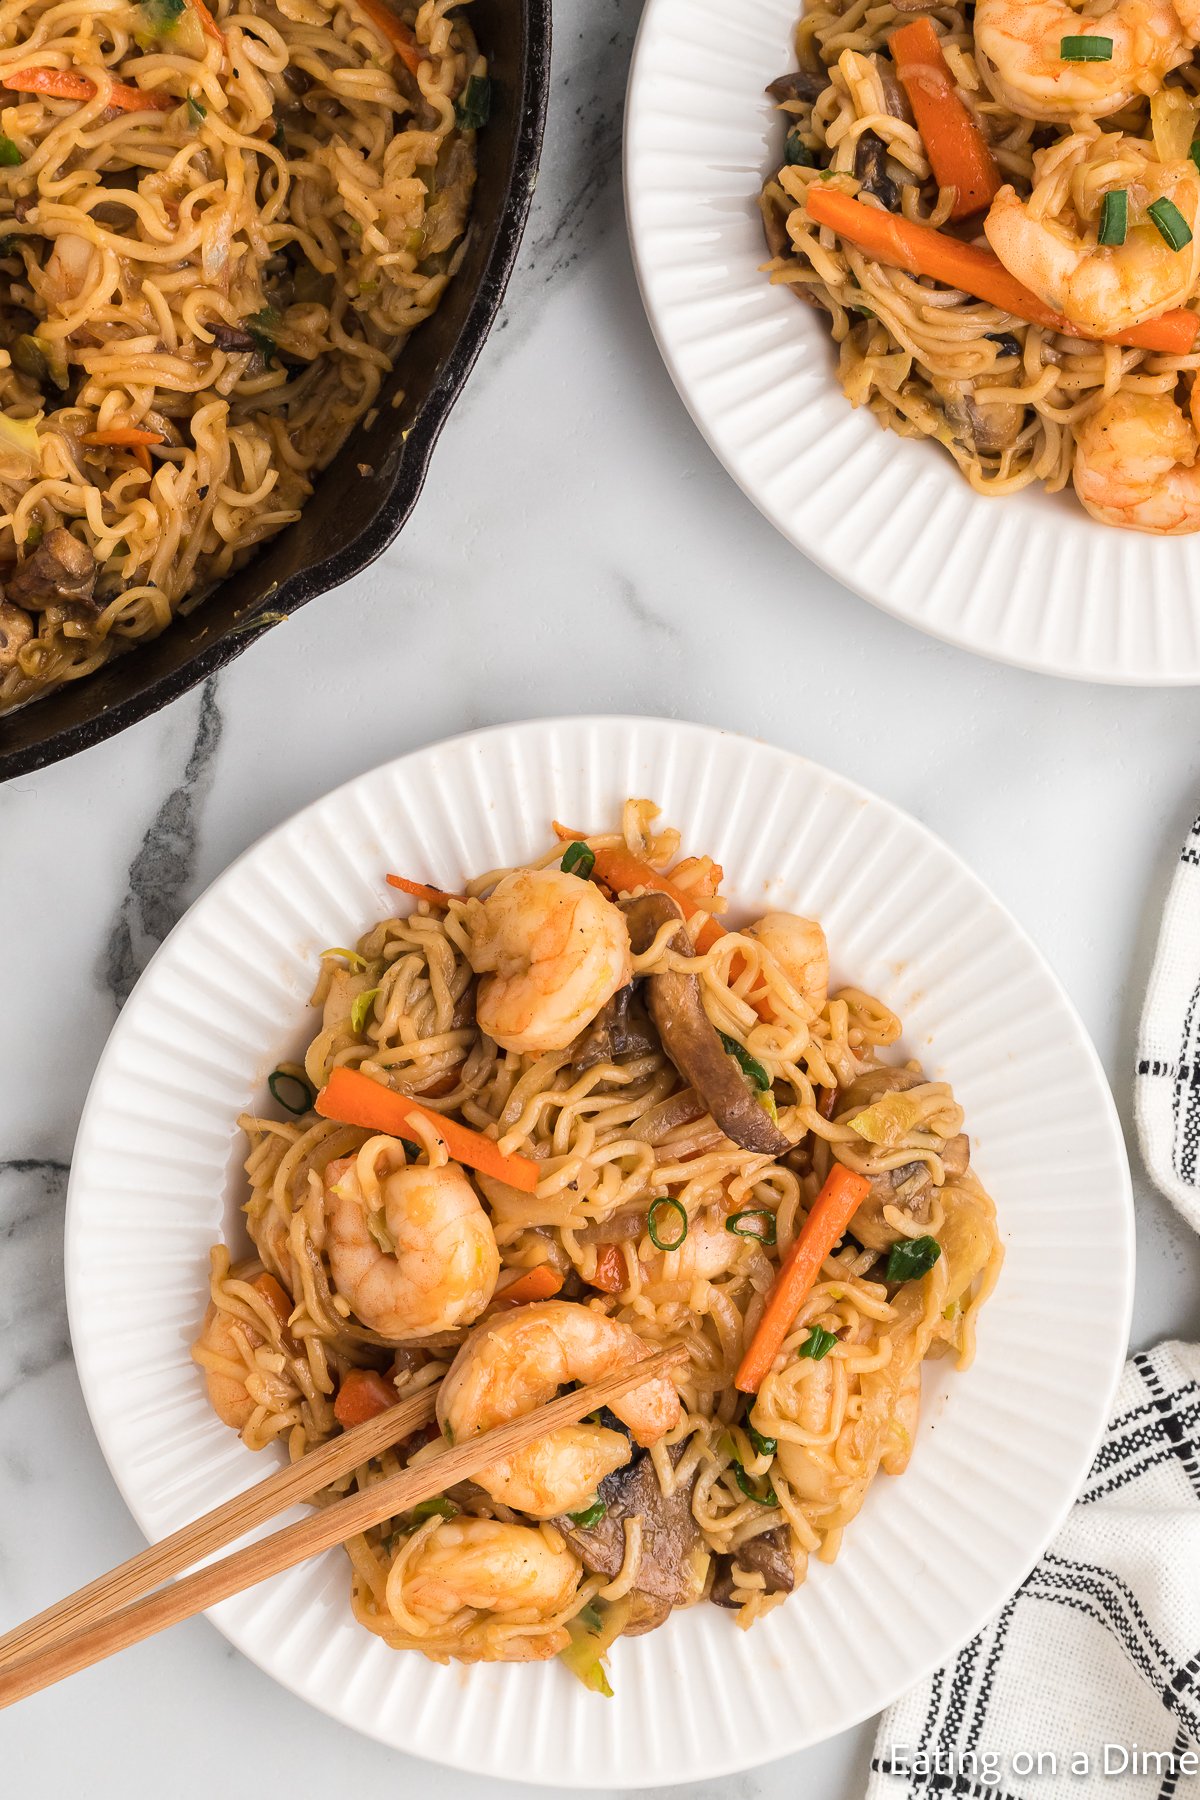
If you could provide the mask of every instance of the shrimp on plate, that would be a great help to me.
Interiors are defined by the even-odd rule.
[[[476,1004],[477,1025],[503,1049],[532,1055],[566,1048],[593,1019],[615,992],[629,983],[632,974],[629,934],[624,915],[594,884],[557,869],[519,869],[503,878],[486,899],[470,901],[466,919],[471,932],[470,963],[480,979]]]
[[[549,1620],[570,1606],[579,1582],[581,1565],[557,1535],[534,1526],[470,1517],[432,1521],[394,1561],[387,1580],[387,1605],[393,1619],[416,1633],[456,1625],[461,1632],[464,1612],[530,1625]],[[569,1642],[566,1627],[506,1639],[504,1660],[541,1660],[558,1654]]]
[[[436,1414],[445,1434],[455,1444],[531,1411],[553,1398],[561,1386],[570,1382],[591,1383],[653,1353],[632,1328],[586,1306],[559,1300],[529,1305],[476,1326],[459,1351],[439,1391]],[[535,1518],[546,1519],[584,1507],[594,1496],[601,1481],[628,1461],[632,1452],[625,1433],[582,1422],[555,1430],[524,1450],[488,1466],[473,1477],[495,1501]],[[680,1421],[680,1401],[674,1385],[661,1374],[612,1401],[611,1410],[642,1448],[655,1444]]]
[[[1094,518],[1101,522],[1150,533],[1178,535],[1200,530],[1200,388],[1193,382],[1187,417],[1171,395],[1120,391],[1106,400],[1078,427],[1073,479],[1079,499]]]
[[[1200,0],[1118,0],[1105,11],[1080,11],[1066,0],[977,0],[974,17],[975,46],[981,74],[995,99],[1018,114],[1045,122],[1069,122],[1076,118],[1099,119],[1122,109],[1137,95],[1153,95],[1169,72],[1186,61],[1200,38]],[[1071,60],[1063,56],[1063,40],[1094,35],[1112,48],[1099,60]]]
[[[814,1015],[822,1010],[828,997],[829,971],[829,955],[824,931],[818,921],[791,913],[773,912],[745,927],[743,934],[752,938],[762,945]]]
[[[326,1248],[333,1285],[365,1326],[396,1343],[472,1323],[491,1300],[501,1266],[492,1225],[472,1184],[458,1163],[407,1165],[403,1146],[397,1139],[375,1135],[354,1155],[330,1162],[325,1169]]]

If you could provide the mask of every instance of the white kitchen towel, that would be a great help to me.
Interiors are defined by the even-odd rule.
[[[1166,904],[1140,1028],[1135,1077],[1135,1111],[1142,1154],[1155,1184],[1174,1202],[1195,1229],[1200,1231],[1200,818],[1193,825],[1182,848]]]
[[[1082,1493],[1059,1535],[1014,1596],[957,1657],[887,1710],[878,1729],[867,1800],[1081,1800],[1107,1795],[1114,1800],[1193,1800],[1200,1792],[1200,1346],[1167,1343],[1128,1361],[1112,1417]]]

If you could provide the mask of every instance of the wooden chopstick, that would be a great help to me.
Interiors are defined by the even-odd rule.
[[[110,1615],[161,1585],[164,1581],[356,1468],[433,1419],[438,1388],[435,1384],[360,1425],[349,1429],[299,1461],[280,1470],[126,1561],[0,1637],[0,1668]]]
[[[7,1706],[340,1543],[428,1499],[561,1426],[578,1422],[604,1404],[684,1361],[688,1352],[681,1346],[654,1355],[453,1448],[420,1467],[399,1472],[162,1589],[0,1668],[0,1709]]]

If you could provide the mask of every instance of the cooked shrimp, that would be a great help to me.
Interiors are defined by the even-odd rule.
[[[444,1521],[397,1558],[388,1576],[387,1595],[388,1608],[398,1620],[442,1628],[460,1620],[465,1608],[527,1624],[551,1618],[568,1605],[577,1587],[582,1566],[561,1540],[532,1526],[468,1517]],[[520,1640],[520,1649],[508,1638],[500,1651],[505,1661],[550,1657],[566,1646],[569,1634],[561,1628]]]
[[[588,1025],[613,994],[631,980],[630,941],[624,914],[591,883],[556,869],[520,869],[503,878],[487,900],[471,902],[467,912],[472,941],[469,956],[474,971],[481,975],[475,1012],[480,1029],[506,1050],[534,1054],[565,1048]]]
[[[1179,535],[1200,530],[1200,463],[1197,459],[1200,425],[1200,385],[1193,384],[1190,400],[1191,423],[1170,395],[1117,391],[1077,428],[1073,483],[1081,501],[1091,515],[1102,523],[1158,534]]]
[[[477,1326],[461,1347],[438,1393],[438,1420],[454,1444],[524,1414],[554,1397],[559,1387],[574,1380],[585,1384],[654,1353],[630,1327],[578,1303],[551,1301],[529,1305]],[[524,1450],[488,1466],[474,1477],[494,1500],[539,1519],[585,1507],[604,1478],[629,1460],[631,1446],[623,1433],[582,1423],[555,1430]],[[678,1422],[681,1410],[677,1393],[670,1380],[658,1375],[612,1402],[611,1409],[641,1446],[653,1445]]]
[[[1118,0],[1104,13],[1080,12],[1066,0],[977,0],[974,18],[975,45],[980,71],[994,97],[1010,110],[1040,121],[1067,122],[1077,117],[1097,119],[1118,111],[1138,94],[1154,94],[1169,71],[1186,61],[1200,37],[1200,0]],[[1074,62],[1062,59],[1062,39],[1087,33],[1111,40],[1111,55],[1100,61]]]
[[[210,1303],[205,1313],[200,1333],[192,1348],[193,1358],[203,1367],[209,1403],[224,1424],[240,1432],[248,1422],[257,1404],[247,1390],[247,1380],[253,1369],[253,1352],[266,1340],[249,1323]]]
[[[1035,187],[1027,202],[1008,185],[996,194],[984,224],[988,241],[1007,269],[1047,303],[1095,335],[1110,335],[1186,302],[1200,277],[1200,173],[1189,158],[1160,164],[1139,140],[1117,134],[1076,134],[1039,156]],[[1127,194],[1129,229],[1122,245],[1101,245],[1095,240],[1104,193],[1119,189]],[[1178,210],[1193,236],[1182,249],[1173,249],[1148,216],[1149,206],[1163,199]]]
[[[334,1287],[351,1306],[361,1323],[394,1343],[471,1323],[487,1305],[495,1288],[500,1262],[492,1227],[473,1186],[458,1164],[406,1166],[403,1146],[394,1138],[375,1136],[356,1155],[331,1162],[325,1169],[326,1248]]]
[[[825,934],[818,921],[790,913],[773,912],[745,928],[745,934],[757,940],[768,952],[814,1013],[822,1010],[828,997],[829,959]]]

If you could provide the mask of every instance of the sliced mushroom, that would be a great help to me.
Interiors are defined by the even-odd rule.
[[[231,353],[255,351],[259,347],[258,342],[251,333],[243,328],[222,323],[215,323],[211,328],[214,340],[219,349]]]
[[[16,606],[6,603],[0,603],[0,671],[18,667],[20,651],[34,636],[33,622],[28,613]]]
[[[792,1148],[791,1141],[782,1134],[759,1103],[725,1050],[703,1007],[700,984],[695,975],[663,971],[645,977],[649,1011],[668,1057],[700,1096],[720,1130],[742,1148],[776,1157]],[[690,958],[694,953],[679,906],[666,894],[652,893],[620,903],[627,917],[633,954],[643,954],[666,923],[679,921],[669,947],[678,955]]]
[[[571,1064],[578,1071],[583,1072],[601,1062],[615,1060],[622,1057],[652,1054],[660,1049],[660,1042],[635,983],[630,982],[613,995],[577,1040],[572,1050]]]
[[[976,395],[967,388],[959,388],[943,396],[946,414],[956,433],[967,445],[981,455],[996,455],[1015,442],[1024,426],[1026,409],[1020,403],[990,402],[982,395]]]
[[[827,70],[816,71],[801,69],[786,74],[771,82],[764,91],[779,104],[794,100],[813,104],[832,83]]]
[[[789,1534],[786,1527],[780,1526],[747,1541],[730,1554],[717,1556],[717,1570],[710,1593],[710,1599],[719,1606],[735,1607],[739,1604],[733,1597],[735,1585],[733,1570],[735,1564],[744,1570],[757,1572],[763,1576],[765,1593],[771,1594],[792,1591],[795,1584],[795,1570],[789,1546]]]
[[[634,1587],[638,1593],[673,1607],[696,1598],[698,1584],[696,1550],[700,1534],[691,1509],[695,1477],[681,1484],[670,1496],[663,1495],[651,1456],[644,1451],[601,1482],[598,1495],[608,1509],[596,1526],[581,1530],[567,1515],[553,1521],[589,1571],[613,1579],[624,1563],[626,1543],[624,1528],[625,1519],[640,1518],[642,1527],[642,1557]],[[685,1447],[681,1445],[669,1452],[673,1463],[677,1463]],[[652,1629],[648,1622],[641,1629]]]
[[[886,173],[888,150],[885,142],[875,131],[867,131],[859,138],[855,153],[854,171],[864,190],[880,200],[889,212],[898,212],[900,208],[900,196],[898,186]]]
[[[21,563],[7,581],[8,598],[22,607],[37,610],[54,604],[71,603],[95,607],[94,591],[98,567],[89,547],[62,526],[52,529],[31,556]]]

